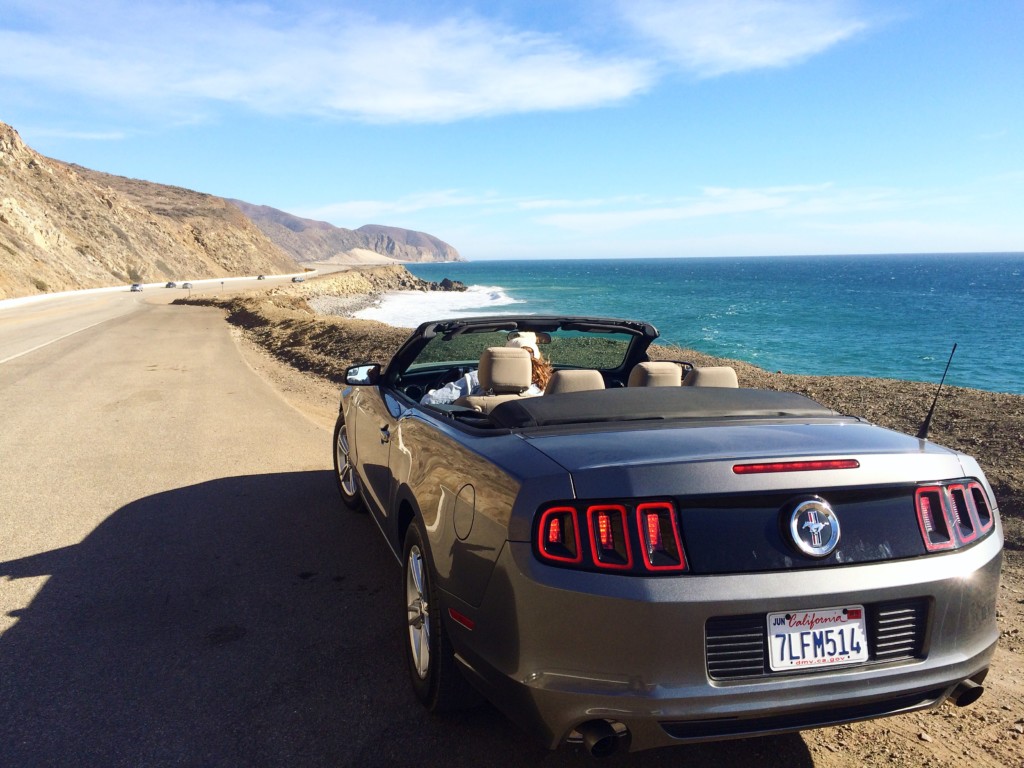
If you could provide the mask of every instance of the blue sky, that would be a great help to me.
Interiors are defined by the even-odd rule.
[[[685,256],[983,251],[1024,251],[1024,1],[1012,0],[584,0],[491,3],[465,0],[342,2],[225,2],[218,0],[0,0],[0,117],[42,154],[112,173],[233,197],[352,228],[372,222],[426,231],[452,244],[471,260],[498,258]]]

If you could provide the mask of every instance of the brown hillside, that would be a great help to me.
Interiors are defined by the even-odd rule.
[[[401,228],[367,225],[354,230],[334,226],[326,222],[303,218],[268,206],[251,204],[240,200],[230,200],[257,225],[265,235],[293,256],[297,261],[346,264],[364,263],[366,251],[397,261],[420,262],[462,261],[461,257],[454,247],[431,235]]]
[[[48,292],[115,285],[122,283],[217,277],[259,273],[286,273],[302,270],[284,251],[268,240],[239,210],[220,198],[187,190],[108,175],[46,158],[25,145],[14,129],[0,122],[0,299]]]

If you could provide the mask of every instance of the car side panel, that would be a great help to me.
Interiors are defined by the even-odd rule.
[[[390,466],[396,489],[395,508],[404,503],[421,516],[428,538],[439,587],[470,604],[479,604],[496,560],[506,541],[513,506],[520,491],[522,479],[496,466],[495,456],[501,456],[504,466],[519,466],[532,475],[533,482],[558,497],[571,492],[566,472],[514,435],[473,436],[437,422],[414,408],[397,421],[392,439]]]

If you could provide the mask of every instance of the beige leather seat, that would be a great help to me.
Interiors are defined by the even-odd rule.
[[[534,396],[526,393],[532,383],[532,356],[525,348],[491,347],[485,349],[480,359],[478,377],[481,394],[468,395],[458,399],[454,404],[470,407],[485,414],[490,412],[499,403],[515,398]]]
[[[678,363],[663,361],[651,361],[638,364],[631,370],[628,381],[628,387],[647,387],[680,386],[682,381],[682,368]]]
[[[545,395],[557,394],[569,392],[600,390],[605,388],[605,384],[600,372],[594,369],[566,369],[554,371],[545,389]]]
[[[733,368],[726,366],[710,366],[708,367],[695,367],[688,372],[682,383],[685,386],[738,388],[737,376]]]

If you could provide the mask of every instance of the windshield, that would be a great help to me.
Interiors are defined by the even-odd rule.
[[[556,368],[592,368],[600,370],[614,370],[620,368],[624,363],[634,336],[623,332],[587,332],[559,330],[546,335],[545,339],[537,344],[540,354]],[[448,337],[440,334],[430,339],[406,370],[410,372],[427,367],[435,367],[441,364],[476,364],[486,348],[505,346],[509,341],[509,332],[489,330],[477,333],[467,332]]]

